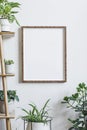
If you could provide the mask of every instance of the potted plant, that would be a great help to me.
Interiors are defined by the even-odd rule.
[[[15,21],[19,26],[19,23],[17,19],[16,18],[15,14],[19,12],[15,10],[20,7],[20,3],[16,2],[11,2],[10,0],[10,2],[7,0],[0,0],[0,10],[1,24],[1,31],[10,31],[10,27],[9,24],[14,22]]]
[[[50,130],[51,124],[50,126],[51,120],[51,119],[48,114],[47,105],[49,101],[49,98],[44,105],[39,111],[37,107],[37,106],[33,104],[29,104],[29,105],[32,109],[27,110],[23,108],[22,111],[26,112],[25,113],[25,115],[20,117],[22,119],[27,122],[27,126],[26,130],[37,130],[35,129],[40,130]]]
[[[19,98],[17,94],[16,95],[16,90],[9,90],[7,91],[8,105],[9,113],[14,113],[15,112],[14,107],[14,103],[15,101],[19,101]],[[4,100],[4,94],[3,90],[0,90],[0,111],[1,113],[5,113]]]
[[[14,61],[10,59],[11,60],[8,60],[4,59],[5,67],[5,73],[7,74],[14,73],[14,66],[13,68]]]
[[[74,112],[78,113],[78,115],[77,119],[74,119],[74,120],[70,118],[68,120],[72,123],[72,127],[69,128],[69,130],[87,130],[87,87],[85,83],[81,83],[77,85],[79,86],[75,89],[78,91],[70,96],[65,96],[63,99],[62,103],[63,103],[67,104],[67,108],[70,108],[74,110]]]

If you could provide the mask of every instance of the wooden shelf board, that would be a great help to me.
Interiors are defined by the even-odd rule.
[[[14,36],[15,33],[13,32],[0,32],[0,36],[1,35],[4,37],[10,37]]]
[[[14,76],[14,74],[0,74],[0,76],[4,77],[9,76]]]
[[[0,113],[0,119],[12,118],[16,118],[15,117],[14,115],[10,115],[6,116],[5,114]]]

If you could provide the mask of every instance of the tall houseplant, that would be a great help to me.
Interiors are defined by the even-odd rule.
[[[9,29],[11,28],[8,27],[9,23],[11,23],[16,22],[19,26],[19,23],[15,15],[16,14],[18,13],[18,9],[16,12],[16,9],[20,7],[20,3],[16,2],[12,2],[7,0],[0,0],[0,13],[1,21],[2,31],[6,31],[5,29],[6,27],[7,31],[10,31]]]
[[[49,98],[44,105],[40,110],[38,110],[37,106],[33,104],[29,104],[29,106],[33,109],[25,110],[27,109],[23,109],[21,110],[25,112],[25,116],[21,116],[21,117],[24,121],[28,122],[27,127],[27,129],[25,130],[37,130],[35,129],[42,130],[50,130],[50,124],[49,126],[50,122],[51,119],[48,114],[47,105],[49,101]]]
[[[78,113],[78,117],[75,119],[74,120],[70,118],[68,120],[72,123],[72,127],[69,128],[69,130],[87,130],[87,87],[85,83],[81,83],[77,85],[79,86],[75,89],[78,91],[70,96],[65,96],[63,99],[62,103],[63,103],[67,104],[67,108],[70,108],[74,110],[74,112]]]

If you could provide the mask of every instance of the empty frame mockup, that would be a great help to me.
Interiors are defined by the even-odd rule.
[[[56,82],[66,82],[66,27],[64,26],[23,26],[21,27],[22,31],[22,49],[23,53],[22,58],[22,67],[23,71],[22,80],[24,82],[30,82],[32,83],[37,82],[37,83],[41,82],[45,83]]]

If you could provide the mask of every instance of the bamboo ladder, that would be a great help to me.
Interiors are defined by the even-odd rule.
[[[15,76],[12,74],[6,74],[5,71],[4,57],[4,52],[3,43],[3,39],[2,41],[3,37],[3,36],[8,37],[12,36],[14,33],[12,32],[0,32],[0,58],[1,70],[1,74],[0,75],[2,79],[2,84],[4,95],[4,100],[5,110],[5,114],[0,114],[0,119],[6,119],[6,130],[12,130],[11,127],[11,123],[10,119],[15,117],[10,115],[9,116],[8,105],[7,92],[7,86],[6,82],[7,78],[6,80],[7,76]]]

